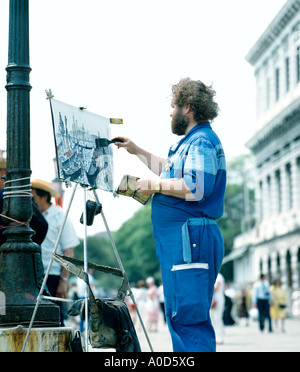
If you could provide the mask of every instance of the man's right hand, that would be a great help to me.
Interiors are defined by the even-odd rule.
[[[112,140],[116,141],[113,143],[119,148],[123,148],[127,150],[130,154],[137,155],[138,153],[138,146],[128,138],[126,137],[116,137]]]
[[[126,137],[119,136],[112,139],[116,142],[113,143],[119,148],[122,148],[126,149],[128,153],[135,155],[154,173],[159,176],[160,176],[161,173],[166,164],[166,159],[158,157],[152,154],[138,146],[128,138]]]

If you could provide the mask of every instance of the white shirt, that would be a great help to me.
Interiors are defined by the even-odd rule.
[[[214,295],[215,301],[218,303],[222,303],[226,300],[224,299],[225,285],[225,281],[223,275],[219,273],[216,280],[216,283],[219,283],[219,286],[217,290],[215,290]]]
[[[164,303],[165,301],[164,296],[163,287],[161,284],[158,289],[159,301],[160,303]]]
[[[268,282],[269,281],[264,280],[266,281],[258,280],[254,285],[253,287],[252,302],[256,304],[258,299],[263,300],[272,300],[272,296],[270,290],[270,286]]]
[[[57,206],[51,204],[51,206],[42,214],[48,223],[48,230],[45,239],[41,245],[43,266],[44,266],[44,271],[46,272],[56,243],[59,232],[65,217],[65,213],[61,207]],[[76,234],[76,232],[72,224],[69,219],[67,219],[58,245],[56,253],[63,254],[63,251],[67,249],[76,247],[80,242]],[[61,272],[61,266],[58,262],[53,261],[50,272],[50,275],[55,275],[60,276]]]

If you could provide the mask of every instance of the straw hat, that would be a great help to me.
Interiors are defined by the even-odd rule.
[[[0,169],[6,169],[7,167],[7,162],[6,158],[4,158],[0,157]]]
[[[52,197],[59,198],[60,196],[60,194],[55,190],[53,188],[52,184],[49,182],[44,181],[39,179],[33,179],[32,178],[31,183],[32,188],[39,189],[48,192]]]

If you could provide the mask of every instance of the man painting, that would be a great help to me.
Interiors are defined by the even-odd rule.
[[[152,222],[157,254],[161,264],[165,300],[166,316],[175,352],[185,352],[216,351],[215,335],[210,316],[210,310],[214,289],[214,284],[222,263],[224,251],[223,239],[216,221],[223,213],[226,178],[225,157],[221,142],[211,127],[211,121],[217,117],[219,109],[214,99],[215,91],[204,83],[187,78],[172,87],[172,98],[171,127],[173,133],[184,137],[177,143],[171,147],[167,159],[162,159],[141,148],[129,139],[124,137],[117,137],[116,146],[125,148],[128,152],[137,156],[155,173],[156,177],[137,181],[137,190],[146,195],[154,195],[152,203]]]

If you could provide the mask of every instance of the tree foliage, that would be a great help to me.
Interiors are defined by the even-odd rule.
[[[130,280],[135,282],[141,279],[145,279],[149,276],[153,276],[160,279],[160,267],[159,262],[156,256],[155,245],[152,232],[151,213],[151,203],[145,207],[141,208],[131,219],[124,223],[122,227],[114,234],[114,239],[119,250],[122,261],[126,262],[126,271],[128,271]]]

